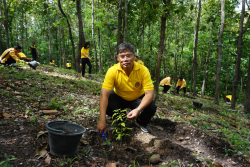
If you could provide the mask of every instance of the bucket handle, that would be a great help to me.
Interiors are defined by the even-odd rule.
[[[68,134],[70,132],[66,132],[62,130],[58,130],[48,127],[50,131],[51,131],[64,134]],[[68,120],[66,120],[62,122],[66,123],[64,124],[71,122]]]

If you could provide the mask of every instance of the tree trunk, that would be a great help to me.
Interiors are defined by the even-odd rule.
[[[66,15],[62,9],[61,5],[60,0],[58,0],[58,6],[60,11],[65,18],[66,19],[69,30],[69,35],[71,42],[72,48],[73,60],[73,64],[76,71],[76,65],[75,50],[74,43],[72,33],[70,24],[68,19]]]
[[[99,70],[100,74],[103,74],[103,66],[102,51],[102,44],[101,39],[100,30],[98,27],[98,31],[99,45],[98,53],[99,57],[99,66],[100,66]]]
[[[81,14],[81,0],[76,0],[76,5],[78,18],[79,34],[79,40],[77,53],[76,60],[76,70],[79,74],[81,71],[80,65],[81,55],[81,50],[84,45],[85,41],[85,39],[83,31],[83,24]]]
[[[24,49],[24,14],[23,7],[21,7],[21,45]]]
[[[180,58],[181,58],[180,63],[179,76],[180,77],[181,77],[182,65],[182,59],[184,46],[185,41],[185,37],[183,37],[182,45],[181,49],[181,53]]]
[[[49,7],[47,10],[48,24],[49,38],[49,59],[52,60],[52,52],[51,39],[51,32],[50,28],[51,28],[50,22],[49,11]]]
[[[166,46],[166,41],[167,37],[165,35],[164,45],[163,54],[162,61],[163,67],[163,71],[162,75],[164,75],[161,77],[165,78],[166,70],[165,62],[165,58],[166,48],[165,50]]]
[[[250,113],[250,85],[249,87],[250,83],[250,54],[249,57],[249,61],[248,72],[247,81],[246,85],[248,85],[246,87],[245,98],[244,111],[248,113]]]
[[[215,87],[216,85],[215,89],[215,93],[214,100],[215,104],[219,104],[219,99],[220,83],[220,76],[221,70],[222,54],[222,38],[224,29],[225,15],[225,0],[221,0],[221,24],[218,40],[218,56],[217,65],[216,80]]]
[[[200,97],[204,98],[205,86],[206,77],[206,73],[209,61],[211,54],[212,43],[213,29],[215,25],[215,20],[212,24],[211,32],[210,37],[210,42],[208,54],[206,61],[204,72],[203,82],[202,87],[202,96]]]
[[[65,40],[64,27],[62,27],[62,39],[63,47],[62,51],[63,63],[63,67],[66,68],[66,63],[65,50]]]
[[[194,38],[194,43],[193,58],[193,82],[194,80],[193,85],[193,96],[196,96],[197,94],[196,88],[197,76],[197,65],[198,67],[197,60],[197,47],[198,39],[199,25],[201,10],[201,0],[199,0],[199,5],[198,14],[196,22],[196,26]]]
[[[235,109],[236,99],[236,93],[239,79],[240,75],[240,71],[241,55],[242,44],[243,30],[243,25],[245,14],[245,0],[242,0],[242,8],[240,22],[239,28],[239,32],[237,48],[237,58],[235,68],[235,73],[233,82],[232,93],[231,108],[234,109]]]
[[[128,6],[128,0],[125,0],[125,43],[127,43],[127,20]]]
[[[227,56],[227,63],[226,76],[226,85],[224,86],[226,86],[225,90],[225,94],[224,99],[226,101],[227,92],[228,88],[228,67],[229,63],[228,65],[229,61],[229,53]]]
[[[174,81],[176,84],[178,79],[177,78],[177,65],[178,67],[177,62],[178,64],[177,60],[178,46],[178,38],[177,23],[177,16],[176,14],[175,25],[175,58],[174,56],[175,62],[175,68],[174,77]]]
[[[123,42],[122,33],[121,34],[122,28],[122,0],[119,0],[118,16],[118,31],[117,36],[118,34],[117,39],[117,46],[118,46]]]
[[[9,40],[8,25],[8,10],[6,6],[6,0],[3,0],[4,8],[4,17],[5,15],[4,24],[5,29],[6,43],[6,48],[10,48],[9,44]]]
[[[92,0],[92,38],[93,44],[95,55],[95,74],[97,74],[98,67],[97,54],[95,42],[94,35],[94,0]]]
[[[62,66],[62,55],[61,42],[61,25],[59,25],[58,31],[59,45],[59,58],[60,56],[59,60],[60,58],[60,64],[59,62],[61,68]]]
[[[2,38],[2,32],[1,34],[2,30],[2,20],[0,23],[0,53],[1,53],[5,52],[3,51]],[[2,0],[0,0],[0,15],[1,19],[3,15],[2,12]]]
[[[166,19],[169,13],[169,9],[167,9],[163,14],[161,17],[161,25],[160,36],[160,40],[158,50],[157,64],[156,69],[155,75],[156,79],[156,81],[154,85],[154,101],[156,101],[158,96],[159,85],[160,79],[161,60],[161,57],[163,53],[164,47],[165,34],[166,26]],[[166,0],[162,1],[164,2],[166,8],[170,8],[169,7],[171,0]]]

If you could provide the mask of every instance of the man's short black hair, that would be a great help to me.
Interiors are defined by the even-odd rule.
[[[87,45],[90,45],[90,42],[85,42],[84,47],[86,49],[87,49]]]
[[[54,61],[52,60],[51,58],[50,62]]]
[[[182,76],[178,78],[182,80],[184,78]]]
[[[171,78],[173,78],[173,75],[170,75]]]
[[[17,49],[22,49],[22,47],[18,45],[16,45],[15,44],[14,49],[19,50]]]
[[[135,56],[135,57],[139,59],[139,56]]]
[[[118,46],[117,51],[117,56],[120,52],[121,51],[127,49],[128,49],[134,53],[134,46],[132,44],[128,43],[122,43]]]

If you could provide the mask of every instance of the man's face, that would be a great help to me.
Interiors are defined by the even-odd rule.
[[[15,54],[16,53],[18,53],[22,50],[20,49],[14,49]]]
[[[183,81],[183,79],[180,79],[180,81]]]
[[[35,45],[35,42],[32,42],[32,45]]]
[[[123,68],[129,68],[133,66],[133,63],[135,59],[135,54],[131,51],[129,49],[125,49],[125,50],[120,51],[118,55],[117,54],[117,59],[120,63]]]

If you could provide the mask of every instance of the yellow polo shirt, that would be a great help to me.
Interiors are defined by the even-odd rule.
[[[23,62],[25,61],[18,59],[21,58],[21,54],[20,56],[17,52],[17,55],[14,51],[14,48],[10,48],[6,50],[2,53],[2,54],[0,58],[1,63],[5,63],[10,56],[16,61],[19,62]]]
[[[171,86],[170,82],[171,80],[171,78],[169,77],[167,77],[163,79],[160,83],[161,86],[167,85]]]
[[[231,102],[232,98],[232,95],[227,95],[226,98],[228,98]]]
[[[67,67],[71,67],[71,63],[67,63],[66,66]]]
[[[137,61],[136,62],[142,65],[144,65],[143,61],[139,60]]]
[[[27,56],[23,53],[21,52],[17,53],[22,57],[26,57]]]
[[[83,47],[81,50],[81,58],[88,58],[85,56],[86,54],[88,57],[89,53],[89,49],[90,48],[86,49]],[[82,53],[85,53],[85,55],[84,54]]]
[[[54,61],[53,59],[51,63],[50,61],[50,65],[54,65]]]
[[[120,64],[121,63],[118,63],[111,67],[106,74],[102,87],[102,88],[110,90],[112,90],[114,86],[114,92],[125,100],[130,101],[137,99],[142,95],[143,95],[145,91],[153,90],[154,88],[149,71],[148,70],[145,66],[140,65],[136,63],[134,63],[134,67],[132,71],[128,77],[126,73],[125,73]]]
[[[179,78],[176,86],[176,87],[181,86],[181,88],[186,87],[186,82],[184,78],[181,82]]]

